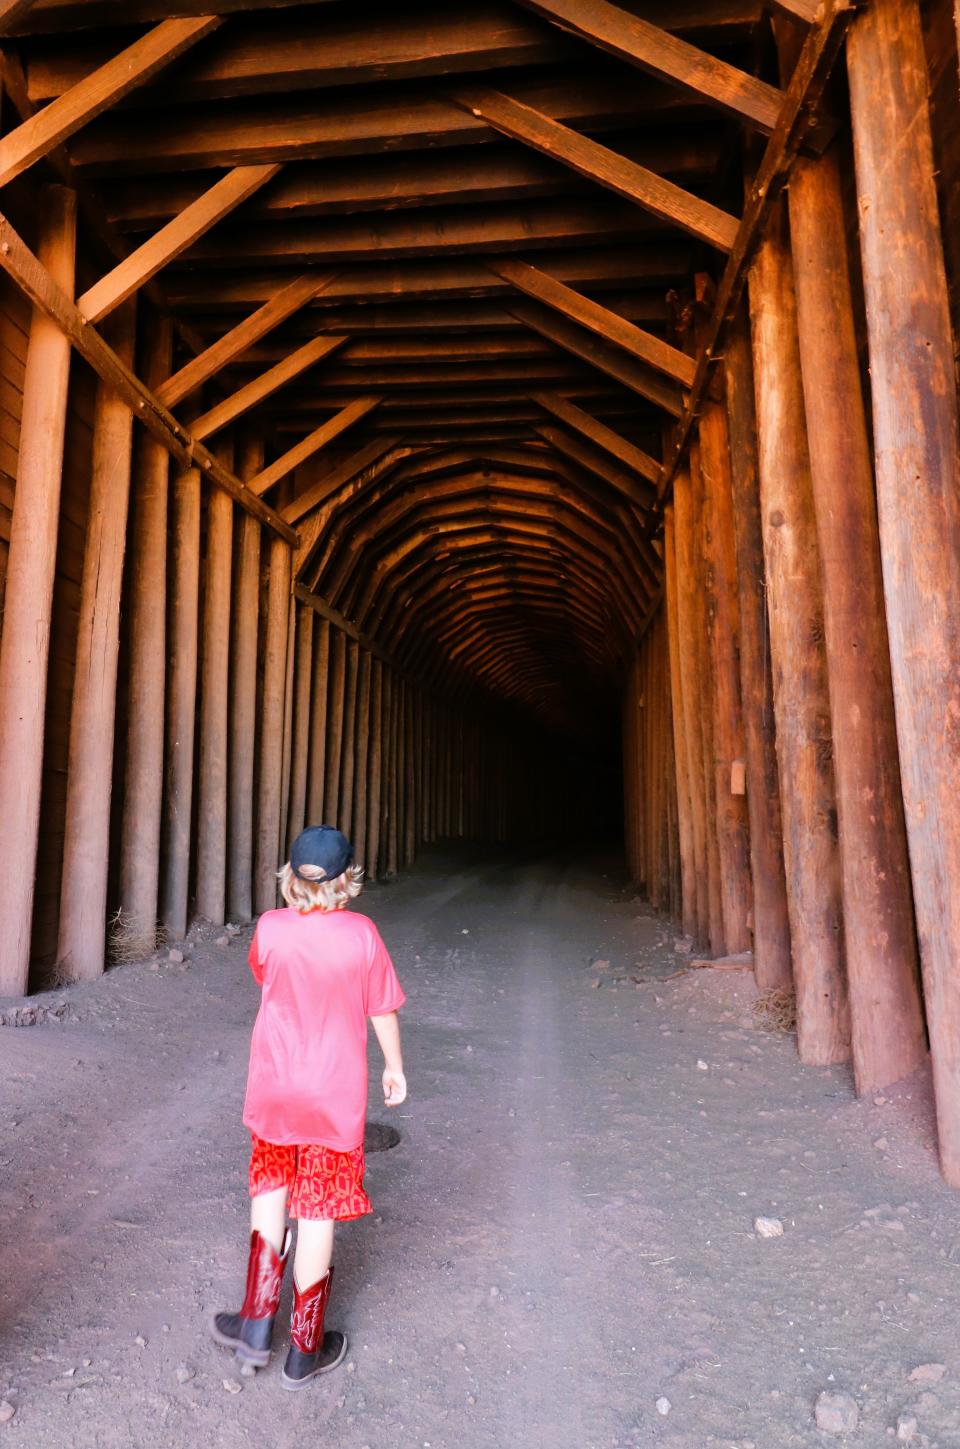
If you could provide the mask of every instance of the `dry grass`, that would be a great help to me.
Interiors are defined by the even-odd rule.
[[[156,951],[158,944],[158,931],[156,927],[147,931],[123,915],[122,911],[118,911],[111,919],[108,926],[107,941],[107,959],[111,965],[123,965],[136,963],[150,957]]]
[[[757,998],[752,1007],[754,1023],[758,1029],[771,1032],[787,1033],[796,1030],[796,998],[792,988],[788,987],[768,991]]]

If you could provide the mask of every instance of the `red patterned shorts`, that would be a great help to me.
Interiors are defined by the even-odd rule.
[[[252,1152],[249,1171],[249,1190],[251,1198],[286,1186],[289,1192],[288,1213],[294,1219],[346,1221],[370,1213],[373,1207],[363,1188],[364,1152],[362,1145],[348,1152],[341,1152],[322,1145],[278,1145],[267,1142],[252,1134]]]

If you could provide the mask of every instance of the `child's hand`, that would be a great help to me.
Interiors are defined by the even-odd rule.
[[[389,1107],[395,1107],[400,1105],[405,1101],[407,1093],[407,1086],[405,1076],[402,1071],[388,1068],[383,1071],[382,1081],[385,1104]]]

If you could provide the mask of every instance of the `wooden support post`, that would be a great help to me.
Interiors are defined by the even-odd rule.
[[[131,473],[133,418],[129,407],[101,381],[97,389],[94,413],[91,488],[85,545],[69,745],[66,812],[57,958],[59,976],[65,980],[93,979],[104,970],[111,797],[121,591]],[[131,304],[117,312],[110,341],[124,361],[132,366],[135,340],[135,307]]]
[[[312,674],[311,699],[310,746],[306,812],[308,824],[317,825],[326,822],[325,803],[326,753],[328,713],[328,695],[332,625],[317,615],[314,619],[314,652]]]
[[[126,756],[120,850],[119,914],[113,932],[124,957],[147,956],[155,949],[157,932],[163,790],[166,653],[167,531],[169,487],[169,452],[155,436],[142,429],[134,438],[134,451],[129,608]],[[169,372],[172,349],[172,324],[160,318],[147,327],[144,368],[148,387]]]
[[[949,1183],[960,1186],[960,985],[956,965],[960,928],[960,642],[956,621],[960,616],[960,434],[953,349],[928,108],[926,66],[919,9],[914,0],[880,0],[852,23],[848,54],[864,283],[869,343],[879,529],[907,831],[931,1045],[942,1168]]]
[[[749,323],[744,302],[727,336],[725,373],[740,621],[740,677],[744,727],[745,765],[753,895],[753,938],[754,968],[758,986],[765,991],[785,989],[792,984],[791,948],[783,850],[783,836],[777,763],[760,503],[755,401]]]
[[[370,741],[368,765],[369,771],[366,830],[365,868],[368,880],[376,880],[380,853],[383,794],[385,691],[388,671],[379,659],[373,659],[370,695]]]
[[[226,871],[228,815],[229,663],[233,553],[233,499],[217,488],[208,493],[200,694],[200,720],[196,865],[196,906],[199,914],[218,926],[224,923],[226,908]],[[223,461],[230,467],[232,460],[232,446],[227,446]]]
[[[666,505],[664,513],[664,561],[669,649],[670,686],[671,692],[680,849],[681,891],[681,925],[684,933],[693,939],[697,934],[696,901],[696,871],[694,853],[693,825],[682,686],[674,512],[673,503]]]
[[[260,595],[261,524],[245,511],[238,520],[240,536],[234,575],[234,601],[229,672],[230,708],[230,734],[228,795],[227,909],[232,920],[249,920],[253,913],[253,861],[257,692],[257,661]],[[245,481],[262,467],[263,441],[247,432],[239,444],[236,462],[239,477]]]
[[[289,830],[290,798],[293,746],[294,679],[298,619],[296,599],[291,592],[288,608],[287,652],[284,699],[281,763],[281,805],[279,839],[279,850],[284,861],[288,857],[292,840]]]
[[[403,864],[409,866],[414,862],[419,836],[419,796],[418,785],[422,767],[420,761],[420,716],[419,693],[412,685],[407,690],[406,708],[403,726],[406,740],[404,799],[405,799],[404,822]]]
[[[346,677],[343,717],[340,794],[337,827],[349,836],[352,828],[355,781],[355,729],[357,710],[358,674],[361,650],[353,639],[347,641]]]
[[[260,727],[259,774],[257,792],[257,821],[255,845],[254,906],[257,913],[275,908],[277,901],[276,873],[281,863],[281,798],[283,767],[283,739],[292,558],[291,550],[282,539],[273,538],[270,546]]]
[[[173,552],[169,619],[167,715],[167,751],[165,775],[165,845],[161,919],[169,937],[180,940],[186,933],[188,923],[197,690],[201,513],[201,481],[199,469],[191,468],[176,475],[173,488]]]
[[[818,553],[801,378],[792,269],[782,200],[772,214],[770,230],[759,248],[749,283],[753,341],[760,484],[784,847],[800,1056],[808,1064],[824,1065],[846,1060],[850,1054],[850,1029],[843,951],[836,807]]]
[[[821,570],[838,815],[846,967],[850,999],[854,1073],[858,1093],[872,1092],[910,1074],[927,1058],[897,745],[872,464],[859,368],[840,173],[835,150],[817,160],[797,158],[788,195],[804,393]]]
[[[709,919],[704,776],[702,766],[702,721],[703,695],[701,683],[696,528],[692,476],[688,466],[677,474],[674,485],[677,610],[680,651],[680,678],[688,777],[691,799],[691,812],[695,874],[695,939],[700,947],[705,947],[709,939]]]
[[[315,615],[311,609],[301,605],[298,610],[293,687],[294,691],[289,814],[287,836],[290,844],[303,829],[306,823],[307,776],[311,746],[311,702]]]
[[[330,630],[330,676],[327,718],[324,802],[324,823],[338,825],[341,818],[340,803],[341,794],[340,785],[347,661],[347,637],[335,627]]]
[[[721,885],[721,863],[718,834],[716,787],[715,783],[716,763],[713,662],[709,634],[709,612],[712,607],[707,561],[709,544],[700,444],[698,436],[692,441],[690,449],[690,467],[694,490],[694,503],[696,520],[697,646],[700,653],[702,760],[703,771],[708,902],[709,942],[712,954],[721,955],[726,952]]]
[[[30,323],[22,407],[18,469],[7,564],[2,635],[0,639],[0,819],[3,823],[4,850],[0,868],[0,993],[19,994],[28,988],[35,872],[41,796],[45,703],[70,363],[70,343],[57,326],[36,309]],[[40,259],[63,291],[73,296],[76,237],[76,194],[61,187],[49,187],[39,196]]]
[[[388,879],[395,877],[399,869],[401,832],[403,825],[404,802],[402,789],[405,745],[403,724],[407,685],[403,677],[389,671],[390,695],[389,701],[390,743],[384,771],[384,788],[387,795],[386,844],[384,873]]]
[[[366,649],[360,648],[354,743],[355,780],[352,819],[348,832],[355,848],[358,863],[365,864],[367,857],[367,807],[369,788],[369,778],[368,771],[370,754],[372,669],[373,657]]]

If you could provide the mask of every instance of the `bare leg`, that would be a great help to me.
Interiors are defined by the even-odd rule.
[[[305,1290],[324,1277],[330,1266],[332,1257],[335,1223],[330,1220],[303,1220],[298,1221],[297,1239],[294,1263],[294,1273],[295,1283],[301,1290]]]
[[[288,1191],[285,1186],[251,1198],[251,1229],[258,1231],[261,1235],[274,1249],[279,1255],[282,1250],[286,1229],[286,1211]]]

